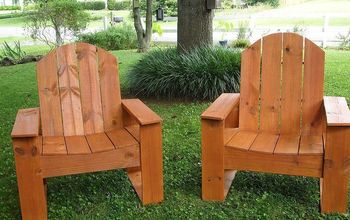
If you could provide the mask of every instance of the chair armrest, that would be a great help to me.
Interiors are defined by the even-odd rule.
[[[347,104],[346,99],[343,97],[331,97],[325,96],[323,100],[324,100],[324,106],[326,114],[327,126],[350,126],[350,111]]]
[[[239,93],[223,93],[202,113],[201,118],[204,119],[221,120],[225,120],[226,118],[235,106],[239,105],[240,95]]]
[[[122,106],[124,110],[125,110],[138,121],[139,124],[144,125],[153,124],[158,123],[162,121],[162,119],[148,107],[141,101],[138,99],[123,99],[122,102]]]
[[[12,138],[31,137],[35,137],[39,135],[40,123],[40,117],[39,108],[31,108],[27,109],[20,109],[17,114],[16,118],[15,123],[12,130],[11,135]]]

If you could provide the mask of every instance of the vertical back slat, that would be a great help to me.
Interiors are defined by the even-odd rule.
[[[70,44],[58,48],[57,50],[58,75],[59,81],[59,88],[61,100],[62,117],[65,136],[82,135],[84,134],[84,130],[83,123],[81,107],[80,94],[79,78],[75,48],[75,44]]]
[[[101,92],[104,127],[105,131],[109,131],[116,128],[120,128],[123,126],[122,121],[122,117],[121,96],[120,92],[118,70],[117,61],[115,57],[111,54],[104,50],[98,47],[98,58],[99,72]]]
[[[292,33],[283,33],[283,59],[282,70],[281,113],[281,120],[280,124],[281,128],[280,133],[285,134],[300,134],[301,120],[301,103],[302,81],[303,43],[303,37],[299,35]]]
[[[260,84],[260,73],[261,51],[261,40],[259,40],[244,51],[243,52],[241,58],[241,71],[240,104],[240,114],[239,125],[240,129],[244,130],[248,130],[257,131],[259,122],[259,106]]]
[[[103,118],[101,102],[101,94],[100,90],[97,60],[96,47],[85,43],[77,43],[76,48],[78,59],[79,73],[80,79],[81,97],[83,117],[84,127],[85,134],[90,134],[99,133],[104,131]]]
[[[324,129],[325,123],[324,114],[322,105],[323,101],[324,72],[324,66],[325,56],[324,51],[308,39],[305,39],[304,71],[303,101],[302,112],[302,133],[306,135],[310,134],[315,135],[320,135]]]
[[[279,133],[279,121],[280,101],[281,79],[281,61],[282,39],[282,33],[277,34],[269,35],[263,38],[262,61],[261,86],[261,105],[260,126],[260,130],[273,133]]]
[[[56,56],[56,52],[52,51],[37,63],[37,72],[38,90],[40,102],[40,111],[42,126],[42,132],[43,136],[59,136],[63,135],[62,121],[61,112],[60,99],[58,85],[57,71]]]

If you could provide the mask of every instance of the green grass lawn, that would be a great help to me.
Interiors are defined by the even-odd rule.
[[[314,178],[309,178],[246,172],[239,172],[225,202],[219,203],[201,201],[201,194],[200,125],[200,114],[210,103],[186,102],[164,102],[148,100],[143,100],[164,119],[163,132],[164,173],[165,187],[165,201],[158,205],[142,207],[123,171],[113,171],[53,178],[48,180],[48,206],[50,219],[224,219],[335,219],[348,218],[348,216],[327,216],[319,214],[319,181]],[[10,134],[16,113],[19,108],[36,107],[38,103],[34,63],[7,67],[0,67],[0,214],[0,219],[20,219],[20,214],[15,169]],[[325,94],[330,95],[344,95],[350,102],[350,51],[343,51],[327,50]],[[119,57],[121,82],[123,90],[127,91],[126,78],[126,73],[130,65],[137,63],[138,59],[142,56],[134,51],[116,51],[112,53]]]

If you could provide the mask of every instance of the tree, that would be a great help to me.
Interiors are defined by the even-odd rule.
[[[145,0],[147,1],[146,14],[146,28],[144,29],[142,24],[140,7],[139,0],[133,0],[133,10],[134,26],[137,34],[138,44],[138,51],[140,52],[144,52],[149,51],[152,34],[152,0]]]
[[[212,25],[213,17],[213,11],[207,9],[206,4],[207,0],[178,0],[178,28],[177,30],[178,42],[177,46],[180,51],[185,51],[190,49],[196,47],[203,45],[211,45],[213,42],[213,23]]]
[[[64,42],[64,37],[72,37],[78,35],[81,31],[85,29],[89,20],[89,14],[85,12],[79,3],[75,0],[37,0],[35,6],[35,10],[29,16],[26,23],[26,29],[30,34],[33,39],[37,39],[44,42],[50,46],[61,46]]]

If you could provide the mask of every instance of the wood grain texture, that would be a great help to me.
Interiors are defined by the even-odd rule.
[[[302,118],[302,133],[306,135],[321,135],[324,130],[325,132],[325,122],[323,106],[322,107],[323,99],[324,77],[324,71],[325,55],[324,51],[308,39],[305,39],[304,65],[303,90]]]
[[[242,151],[242,150],[226,146],[224,156],[225,154],[225,169],[239,170],[243,170],[274,173],[303,176],[318,177],[322,177],[323,161],[323,155],[292,155],[270,154],[263,153],[259,152],[249,151]]]
[[[226,197],[228,193],[234,179],[237,172],[236,170],[225,170],[224,175],[224,197]]]
[[[238,128],[239,126],[239,101],[233,108],[230,113],[229,113],[225,119],[225,127],[228,128]]]
[[[348,206],[348,186],[349,176],[350,142],[350,127],[329,127],[328,125],[326,132],[325,154],[324,157],[325,159],[323,171],[323,178],[321,181],[321,212],[326,213],[346,213]]]
[[[327,124],[329,126],[350,126],[350,111],[344,97],[333,97],[325,96],[324,99],[324,105],[326,114]]]
[[[240,90],[241,94],[240,99],[240,120],[239,127],[243,130],[247,130],[258,131],[259,125],[259,108],[260,84],[261,50],[261,40],[257,40],[253,45],[243,51],[241,57],[241,77]]]
[[[281,106],[281,110],[280,133],[285,134],[300,134],[301,128],[301,119],[302,105],[301,101],[302,97],[302,73],[303,51],[303,37],[294,33],[283,33],[283,56],[282,73]]]
[[[274,154],[283,154],[294,155],[298,154],[300,140],[300,136],[299,135],[291,134],[289,135],[280,135],[274,151]]]
[[[221,201],[225,199],[224,190],[224,154],[223,156],[224,148],[224,122],[221,120],[216,120],[202,119],[201,121],[202,135],[201,139],[202,143],[202,199],[212,201]]]
[[[92,153],[91,151],[88,143],[85,136],[67,136],[69,137],[65,137],[65,141],[67,150],[67,153],[71,155],[72,154],[88,154]]]
[[[139,147],[133,146],[128,147],[120,148],[110,151],[101,152],[90,154],[70,155],[41,156],[42,175],[45,177],[49,177],[69,175],[83,173],[94,172],[108,170],[125,168],[130,167],[135,167],[140,166],[140,156]]]
[[[47,206],[44,183],[44,180],[41,172],[40,161],[39,157],[41,153],[41,138],[37,137],[35,138],[15,138],[12,140],[14,151],[16,166],[17,181],[19,194],[22,219],[26,220],[37,219],[47,219]]]
[[[44,136],[43,139],[43,155],[67,155],[67,150],[64,138],[63,136]]]
[[[268,133],[259,133],[252,144],[249,149],[249,151],[256,151],[258,152],[271,154],[273,153],[278,140],[279,135],[272,134]]]
[[[261,102],[260,125],[260,130],[275,133],[279,133],[280,129],[279,124],[280,101],[281,83],[281,62],[282,40],[282,33],[268,35],[263,38],[262,60],[261,85]]]
[[[37,63],[37,73],[38,89],[40,105],[40,112],[42,128],[42,136],[63,136],[63,129],[61,111],[60,98],[59,91],[57,69],[56,56],[56,51],[52,51]]]
[[[112,131],[106,132],[107,135],[112,142],[116,148],[132,146],[139,146],[139,144],[137,141],[127,130],[123,129],[117,129]]]
[[[126,130],[139,142],[140,142],[140,126],[138,125],[133,125],[125,127]]]
[[[311,135],[307,136],[303,135],[302,137],[301,135],[300,141],[299,154],[302,155],[310,155],[314,154],[323,155],[324,153],[324,145],[322,135]]]
[[[162,119],[148,107],[141,101],[138,99],[123,99],[122,101],[122,105],[123,109],[136,119],[141,125],[146,125],[151,124],[158,123],[162,121]]]
[[[224,128],[224,144],[227,144],[231,139],[231,138],[239,132],[239,128]]]
[[[236,104],[238,107],[239,102],[239,98],[240,94],[236,93],[223,93],[202,113],[201,117],[202,119],[223,120],[227,117],[234,107]]]
[[[231,138],[231,139],[226,145],[226,146],[236,148],[243,150],[249,150],[250,147],[254,141],[257,135],[257,132],[247,131],[240,131],[235,135]]]
[[[115,149],[114,145],[105,133],[98,133],[94,134],[86,135],[86,138],[91,150],[93,153],[106,151],[110,151]]]
[[[95,46],[84,43],[76,43],[76,50],[78,61],[80,81],[81,97],[83,117],[84,126],[84,130],[85,134],[89,134],[100,133],[104,131],[103,117],[101,100],[101,96],[99,79],[97,57],[96,50],[97,50]]]
[[[163,171],[162,136],[162,130],[161,123],[157,123],[155,124],[150,124],[140,127],[140,147],[141,167],[142,189],[142,204],[158,203],[164,200],[164,195]]]
[[[75,44],[70,44],[63,46],[56,49],[57,55],[58,75],[60,98],[62,117],[63,127],[65,136],[82,135],[84,134],[83,120],[82,115],[80,93],[79,79],[79,75],[77,63],[77,59],[75,51]]]
[[[17,114],[16,117],[15,121],[11,134],[12,138],[19,137],[34,137],[39,135],[40,125],[40,112],[39,108],[30,108],[28,109],[20,109]]]
[[[108,131],[119,128],[122,128],[123,124],[122,116],[121,97],[119,82],[118,67],[117,59],[113,55],[106,51],[100,48],[97,49],[98,59],[98,65],[101,95],[104,125],[104,130]]]

